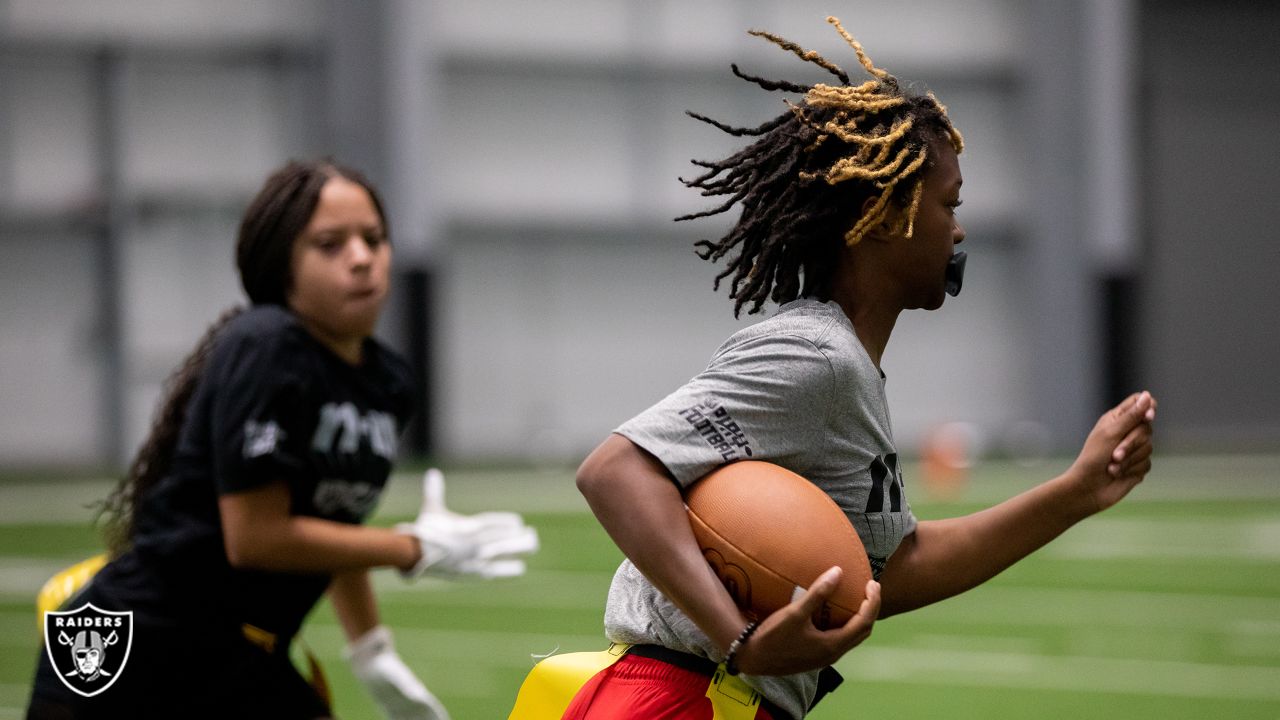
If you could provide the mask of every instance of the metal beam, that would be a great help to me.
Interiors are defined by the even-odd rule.
[[[99,437],[100,457],[113,466],[122,467],[127,461],[128,451],[124,444],[127,417],[124,396],[126,355],[124,346],[123,327],[121,247],[127,211],[123,188],[122,155],[122,124],[125,87],[125,62],[119,50],[103,46],[95,56],[93,70],[95,74],[93,107],[97,154],[95,159],[100,213],[95,234],[97,315],[95,338],[99,347],[101,402],[99,410]]]

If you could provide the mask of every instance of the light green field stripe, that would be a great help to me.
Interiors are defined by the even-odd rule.
[[[1222,632],[1225,621],[1274,623],[1280,619],[1280,598],[1266,598],[1203,594],[1188,594],[1048,588],[1005,587],[992,585],[977,589],[919,611],[921,616],[927,614],[929,622],[1078,627],[1085,628],[1135,628],[1168,630],[1180,632]]]
[[[0,525],[27,524],[64,524],[89,522],[95,514],[91,504],[104,498],[113,486],[113,481],[101,479],[38,483],[0,483]]]
[[[469,513],[485,510],[510,510],[527,513],[537,512],[552,513],[589,513],[584,497],[576,490],[573,469],[522,469],[518,470],[446,470],[446,504],[455,511]],[[419,473],[396,472],[389,481],[374,516],[375,520],[386,518],[397,519],[412,516],[417,513],[422,501],[422,478]]]
[[[603,650],[607,645],[602,632],[595,635],[556,635],[533,633],[438,630],[434,629],[392,628],[396,647],[405,662],[430,687],[434,678],[447,677],[450,694],[485,699],[509,696],[514,701],[517,687],[510,682],[510,670],[513,665],[523,670],[531,669],[536,661],[534,656],[554,652],[588,651]],[[327,670],[347,673],[345,662],[340,656],[344,640],[337,625],[308,625],[304,633],[306,641]]]
[[[0,651],[7,657],[18,655],[29,655],[33,658],[38,651],[41,637],[35,606],[33,599],[29,609],[0,611]]]
[[[0,561],[0,595],[16,596],[25,598],[29,597],[34,605],[36,595],[45,582],[56,573],[83,559],[83,556],[64,559],[32,558],[5,556]]]
[[[1170,455],[1157,450],[1152,471],[1126,502],[1209,501],[1280,500],[1280,454],[1242,455]],[[1071,458],[1050,458],[1033,464],[981,459],[972,466],[964,493],[956,500],[986,504],[998,502],[1065,471],[1071,464]],[[927,490],[916,479],[921,477],[918,464],[909,461],[904,468],[909,497],[927,499]]]
[[[424,578],[413,583],[406,583],[395,572],[374,572],[373,577],[374,586],[380,598],[403,605],[411,605],[418,601],[427,606],[446,604],[456,597],[456,603],[474,607],[499,608],[521,608],[536,607],[560,609],[592,609],[602,612],[610,577],[608,573],[539,570],[525,577],[517,579],[486,581],[465,580],[456,582],[431,578]],[[528,595],[511,591],[512,584],[529,587]],[[493,588],[494,592],[487,592],[486,588]]]
[[[25,717],[26,711],[25,703],[28,699],[30,691],[29,686],[23,686],[0,684],[0,698],[4,698],[4,703],[20,701],[21,705],[0,704],[0,720],[19,720]]]
[[[446,478],[446,501],[452,509],[467,513],[485,510],[515,510],[520,512],[585,513],[590,511],[574,485],[573,470],[522,470],[450,471]],[[0,525],[77,523],[90,521],[94,515],[92,504],[103,499],[114,486],[116,480],[101,478],[40,482],[8,481],[0,484]],[[421,474],[401,471],[392,475],[373,520],[410,518],[418,512],[422,498]]]
[[[1015,688],[1096,693],[1116,693],[1197,698],[1280,700],[1280,667],[1227,666],[1198,663],[1067,656],[1047,656],[1024,653],[910,649],[883,647],[861,647],[848,655],[836,666],[856,683],[889,681],[915,684]]]
[[[383,600],[403,605],[423,604],[439,606],[453,603],[477,607],[527,607],[531,605],[559,609],[585,608],[602,610],[610,577],[607,573],[539,570],[534,577],[486,582],[472,580],[452,581],[428,577],[408,584],[393,571],[376,571],[372,574],[375,589]],[[0,564],[0,595],[31,600],[33,607],[37,592],[52,575],[80,558],[63,560],[5,557]],[[511,583],[528,584],[531,595],[524,595],[510,592]]]
[[[1098,517],[1090,520],[1061,537],[1044,550],[1047,556],[1071,559],[1241,559],[1280,563],[1280,517],[1202,520],[1174,518],[1146,519]],[[1280,564],[1274,571],[1280,572]]]
[[[1257,661],[1267,661],[1280,667],[1280,621],[1265,622],[1261,621],[1237,621],[1228,624],[1228,632],[1225,641],[1224,650],[1237,657],[1248,658]]]

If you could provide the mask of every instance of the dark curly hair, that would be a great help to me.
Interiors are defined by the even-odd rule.
[[[942,140],[961,153],[964,141],[935,95],[904,92],[896,78],[872,64],[860,45],[834,17],[827,18],[854,51],[861,65],[873,78],[854,86],[845,71],[816,53],[770,33],[753,29],[750,34],[767,40],[834,75],[840,83],[807,86],[748,75],[732,64],[732,73],[767,90],[802,94],[798,103],[787,101],[788,111],[757,127],[735,127],[690,111],[689,115],[735,136],[760,139],[721,161],[691,161],[707,171],[682,183],[706,196],[728,197],[716,207],[675,218],[679,221],[721,214],[738,205],[742,211],[736,225],[718,241],[702,240],[695,245],[701,258],[715,262],[726,258],[726,267],[716,276],[714,288],[731,276],[730,298],[735,300],[735,317],[749,304],[748,314],[759,312],[768,299],[780,304],[807,295],[829,300],[834,265],[842,245],[856,245],[871,228],[884,224],[910,238],[932,142]],[[872,205],[863,213],[864,203],[874,197]]]

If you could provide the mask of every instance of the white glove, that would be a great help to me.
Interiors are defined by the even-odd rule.
[[[395,651],[390,629],[380,625],[370,630],[346,647],[344,655],[356,676],[364,685],[388,718],[392,720],[449,720],[449,715],[443,705],[423,684],[405,664]]]
[[[439,470],[432,468],[424,474],[424,498],[421,510],[415,522],[397,525],[397,531],[415,536],[420,544],[422,555],[417,565],[401,574],[410,579],[426,574],[447,576],[470,575],[486,578],[519,576],[526,571],[525,561],[515,556],[530,554],[537,551],[539,543],[536,531],[525,523],[519,514],[512,512],[482,512],[470,516],[449,511],[444,503],[444,478]]]

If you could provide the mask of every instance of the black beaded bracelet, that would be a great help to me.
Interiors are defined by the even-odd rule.
[[[736,666],[735,661],[737,653],[748,640],[758,627],[758,621],[751,621],[744,628],[739,635],[730,645],[727,652],[724,663],[726,672],[730,675],[736,675],[740,672]]]

